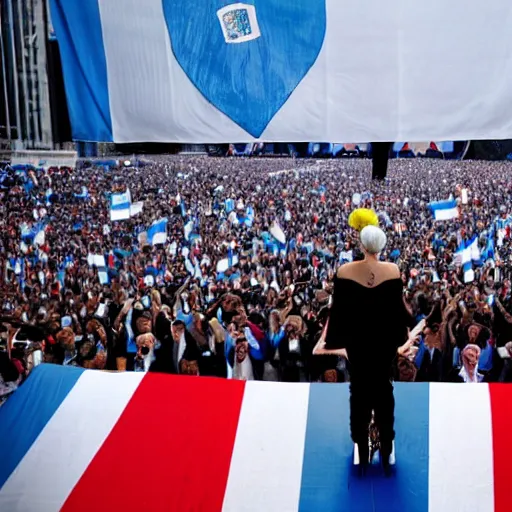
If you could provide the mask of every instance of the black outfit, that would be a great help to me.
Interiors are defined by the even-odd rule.
[[[215,354],[211,352],[208,343],[200,344],[189,330],[185,330],[185,337],[186,347],[183,355],[183,359],[189,361],[197,361],[199,369],[200,376],[222,377],[226,378],[227,372],[224,351],[224,343],[216,343],[216,347]],[[209,333],[204,337],[207,341]]]
[[[155,319],[155,336],[160,344],[159,348],[155,349],[154,354],[155,358],[148,371],[153,372],[175,374],[179,373],[179,370],[176,365],[176,361],[175,352],[178,348],[178,344],[174,342],[171,333],[171,321],[164,313],[160,312]]]
[[[372,142],[372,179],[377,180],[382,180],[386,179],[389,158],[389,154],[393,143],[391,142]]]
[[[444,377],[443,366],[443,356],[440,350],[436,348],[431,355],[430,351],[426,350],[416,376],[415,382],[442,382]]]
[[[404,305],[402,291],[404,287],[400,278],[389,280],[369,289],[351,279],[335,279],[333,301],[326,338],[326,349],[345,348],[348,354],[350,381],[350,422],[352,439],[358,446],[362,461],[367,460],[368,440],[368,429],[373,411],[380,434],[381,452],[384,462],[388,460],[394,437],[394,399],[391,379],[397,350],[407,339],[407,327],[411,325],[411,318]]]

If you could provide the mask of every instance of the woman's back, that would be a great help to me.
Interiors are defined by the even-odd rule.
[[[351,366],[352,377],[360,374],[366,378],[384,372],[389,373],[397,348],[405,342],[407,337],[407,328],[410,323],[410,318],[403,302],[403,285],[396,267],[378,263],[371,266],[364,263],[357,263],[343,270],[335,281],[334,297],[330,316],[325,349],[346,348]]]

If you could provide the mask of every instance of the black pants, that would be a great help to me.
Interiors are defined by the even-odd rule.
[[[375,417],[375,422],[380,433],[381,453],[384,455],[390,455],[392,447],[392,442],[394,438],[394,403],[393,386],[390,380],[383,379],[373,382],[352,382],[350,386],[350,423],[352,440],[358,444],[359,450],[361,455],[361,459],[367,458],[368,442],[368,429],[371,419],[373,410]]]
[[[384,180],[387,174],[388,163],[389,157],[389,153],[392,146],[392,142],[372,142],[372,179],[380,180]]]

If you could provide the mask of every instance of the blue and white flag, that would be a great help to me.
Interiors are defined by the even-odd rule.
[[[235,208],[235,201],[231,198],[229,198],[225,200],[225,210],[227,214],[231,213]]]
[[[45,242],[45,224],[42,222],[38,222],[29,227],[26,223],[22,224],[20,228],[21,234],[21,238],[24,242],[33,244],[34,245],[43,245]]]
[[[413,2],[403,15],[397,15],[400,5],[372,0],[353,6],[339,0],[278,0],[199,2],[188,0],[50,0],[51,16],[60,49],[74,139],[125,143],[137,141],[202,143],[229,141],[239,143],[294,141],[362,141],[507,139],[512,136],[511,74],[504,72],[504,54],[489,51],[485,59],[479,59],[480,73],[474,74],[474,57],[484,48],[511,48],[511,0],[493,0],[491,12],[484,7],[467,9],[467,0]],[[485,96],[475,117],[471,98],[477,98]],[[482,23],[482,16],[492,16],[492,23]],[[390,109],[400,95],[400,108]],[[500,81],[487,79],[499,75]],[[436,33],[435,45],[430,39]],[[345,80],[350,69],[350,81]]]
[[[68,256],[65,256],[63,264],[65,269],[72,267],[74,263],[74,257],[70,255],[66,255]]]
[[[483,251],[482,250],[481,258],[484,263],[490,260],[494,261],[495,259],[495,249],[494,238],[495,237],[490,234],[488,236],[486,245]]]
[[[133,217],[139,214],[143,211],[143,207],[144,203],[143,201],[139,201],[139,202],[132,203],[130,207],[130,217]]]
[[[51,205],[51,203],[50,199],[53,194],[53,192],[52,188],[48,188],[45,193],[46,203],[47,206]]]
[[[230,257],[226,258],[223,259],[218,261],[216,269],[217,273],[223,273],[227,271],[229,269],[238,264],[239,260],[239,259],[238,255],[234,254],[231,253]]]
[[[339,259],[340,263],[345,263],[352,262],[353,260],[353,251],[351,250],[347,251],[344,251],[340,252]]]
[[[98,268],[98,279],[101,285],[106,285],[110,284],[110,278],[108,273],[108,269],[105,267],[100,267],[102,268]]]
[[[110,283],[108,272],[107,263],[104,254],[97,254],[89,253],[87,259],[89,267],[96,267],[98,272],[98,278],[101,285],[106,285]],[[65,261],[66,269],[69,265],[70,261],[66,256]]]
[[[244,220],[244,224],[248,227],[252,227],[254,220],[255,216],[255,212],[253,206],[249,205],[246,210],[246,216]]]
[[[448,200],[433,202],[429,203],[429,207],[431,210],[435,220],[438,221],[450,220],[459,217],[459,210],[456,201],[450,199]]]
[[[469,248],[471,252],[471,260],[473,264],[478,266],[481,265],[481,253],[478,242],[478,237],[474,236],[472,240],[469,243]]]
[[[84,200],[89,198],[89,194],[88,189],[86,186],[82,186],[82,190],[81,193],[77,194],[77,193],[74,194],[75,198],[80,199],[84,199]]]
[[[286,244],[286,236],[284,232],[277,222],[275,221],[274,221],[271,226],[269,230],[270,234],[282,245]]]
[[[39,224],[36,226],[37,231],[35,234],[33,244],[36,246],[40,246],[45,244],[45,228],[43,225]]]
[[[111,221],[116,221],[129,219],[131,215],[131,194],[129,188],[125,193],[112,194],[111,199],[111,208],[110,213]]]
[[[103,254],[97,254],[89,253],[87,258],[88,264],[91,267],[103,268],[107,267],[106,261],[105,258]]]
[[[195,221],[191,220],[185,224],[184,229],[184,238],[188,241],[189,241],[193,232],[194,228],[194,222]]]
[[[478,239],[476,236],[467,242],[461,241],[458,250],[456,251],[454,259],[455,263],[461,266],[464,277],[464,282],[467,283],[474,281],[475,276],[473,268],[473,264],[477,266],[481,264],[481,256],[478,244]]]
[[[152,223],[147,232],[147,238],[148,242],[152,245],[165,244],[167,237],[167,228],[168,218],[162,218]]]
[[[504,218],[500,217],[497,219],[496,220],[496,227],[499,229],[504,229],[508,226],[512,224],[512,215],[508,215],[508,216]]]

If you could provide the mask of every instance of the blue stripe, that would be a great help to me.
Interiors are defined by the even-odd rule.
[[[312,384],[310,388],[309,405],[304,457],[299,512],[308,512],[318,511],[327,512],[347,512],[372,510],[371,479],[355,479],[352,465],[353,445],[349,430],[349,389],[347,384]]]
[[[52,20],[59,43],[63,69],[67,100],[74,140],[113,142],[112,126],[109,102],[107,68],[98,0],[89,0],[80,2],[75,0],[50,0]]]
[[[396,472],[392,478],[374,478],[373,483],[373,490],[375,498],[375,512],[428,512],[428,463],[429,441],[429,383],[395,383],[395,421],[396,439],[395,443],[396,459]]]
[[[457,207],[457,204],[455,200],[447,200],[445,201],[431,202],[429,205],[432,211],[452,209]]]
[[[353,445],[349,431],[349,385],[339,385],[311,384],[299,510],[303,512],[317,511],[328,512],[368,511],[375,512],[428,512],[428,427],[429,397],[428,384],[396,384],[396,395],[395,426],[397,433],[396,449],[397,465],[394,476],[385,479],[380,469],[372,469],[366,477],[361,479],[356,476],[352,465]]]
[[[129,209],[131,205],[129,204],[131,203],[127,202],[125,203],[120,203],[116,205],[112,205],[111,203],[111,210],[124,210]]]
[[[77,368],[44,364],[35,368],[28,379],[0,409],[0,490],[21,461],[43,429],[71,390],[84,370]]]

